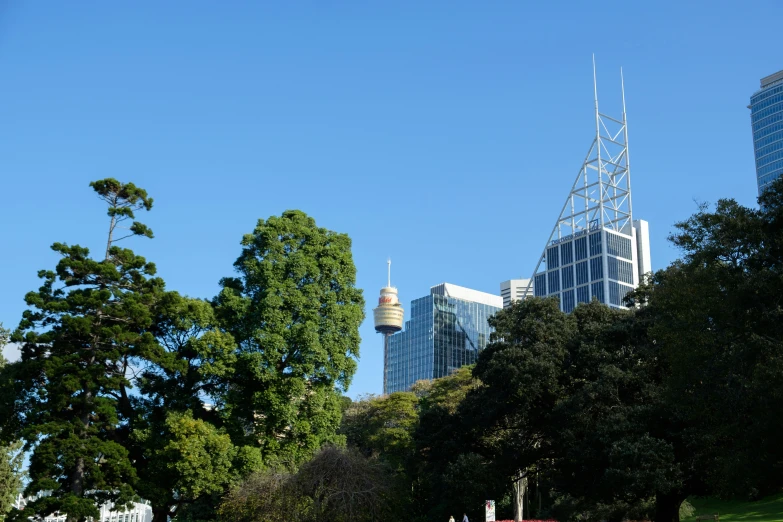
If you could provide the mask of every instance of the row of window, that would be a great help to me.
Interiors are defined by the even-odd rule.
[[[608,278],[631,284],[633,284],[633,263],[610,257],[608,260]]]
[[[782,159],[766,164],[762,166],[757,166],[757,177],[761,177],[774,172],[779,172],[783,167],[783,151],[780,152]]]
[[[602,232],[597,232],[599,233],[594,233],[589,236],[590,256],[593,256],[601,254],[602,248],[601,244],[602,240]]]
[[[582,303],[588,303],[590,300],[590,285],[585,285],[576,288],[576,295],[573,290],[566,290],[561,293],[556,295],[560,302],[561,310],[566,313],[572,312],[577,304]],[[599,283],[593,285],[593,296],[601,302],[603,302],[603,285]]]
[[[588,257],[587,250],[587,237],[580,237],[574,241],[574,245],[576,253],[576,259],[577,261],[585,259]]]
[[[754,134],[754,146],[758,148],[770,144],[778,139],[778,133],[783,130],[783,111],[778,116],[778,120],[776,123],[767,126],[760,131]]]
[[[623,301],[624,297],[634,288],[627,286],[612,281],[609,281],[609,304],[620,306],[624,304]]]
[[[588,261],[582,261],[572,265],[538,274],[535,278],[534,295],[540,297],[585,284],[590,280],[595,281],[602,280],[604,276],[602,256],[590,258],[588,271]],[[633,263],[609,256],[608,260],[608,278],[634,285],[633,270]]]
[[[757,162],[762,158],[766,160],[765,156],[769,155],[769,154],[783,149],[783,131],[775,135],[769,137],[777,138],[767,146],[756,149],[755,153],[755,157]]]
[[[772,182],[783,174],[783,172],[775,172],[758,178],[758,183],[761,188],[765,188],[765,186],[772,183]]]
[[[632,251],[632,239],[619,236],[611,233],[607,233],[607,254],[615,256],[622,257],[629,260],[633,260]]]
[[[534,295],[538,297],[546,296],[547,293],[546,290],[547,275],[545,271],[544,273],[536,274],[534,284]]]
[[[558,245],[552,246],[547,249],[546,262],[548,269],[557,268],[562,265],[566,265],[572,263],[575,259],[579,261],[587,258],[587,237],[582,236],[573,241],[568,241]],[[590,256],[601,254],[601,232],[590,234]]]
[[[592,290],[592,297],[602,303],[606,303],[604,296],[604,287],[602,282],[596,282],[591,285],[580,286],[576,288],[576,297],[573,290],[566,290],[561,293],[556,295],[559,299],[562,311],[568,313],[572,312],[577,303],[588,303],[590,299],[589,290]],[[632,287],[609,281],[609,304],[617,306],[624,306],[623,300],[632,289]]]
[[[780,121],[783,120],[783,111],[774,113],[766,118],[758,121],[752,125],[752,129],[754,137],[758,136],[762,138],[765,134],[767,128]]]
[[[754,107],[752,109],[752,114],[751,119],[752,123],[755,123],[770,115],[783,110],[783,95],[782,93],[773,105],[767,106],[766,102],[764,105],[766,108],[758,110]]]
[[[776,86],[771,86],[763,90],[758,92],[751,97],[750,101],[752,106],[763,102],[780,93],[783,93],[783,84]]]

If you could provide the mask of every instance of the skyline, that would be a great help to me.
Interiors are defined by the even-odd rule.
[[[81,244],[99,253],[108,222],[89,190],[88,181],[110,176],[145,187],[156,202],[151,212],[139,218],[154,230],[157,239],[124,244],[156,263],[169,288],[194,297],[212,298],[240,251],[239,240],[261,219],[294,207],[308,213],[323,227],[349,234],[366,304],[359,369],[348,394],[380,393],[383,363],[381,341],[372,326],[372,307],[386,276],[383,265],[388,257],[395,259],[395,282],[404,308],[435,285],[447,282],[499,295],[500,281],[531,277],[537,258],[594,134],[590,55],[596,54],[599,96],[609,114],[617,113],[620,65],[625,75],[635,214],[649,221],[653,268],[663,268],[678,255],[665,241],[674,223],[694,213],[697,201],[714,203],[719,197],[734,197],[742,204],[755,205],[755,170],[748,101],[760,78],[783,68],[773,31],[760,30],[758,17],[728,3],[662,4],[654,11],[630,5],[619,15],[608,2],[598,14],[627,27],[618,43],[587,40],[578,31],[593,8],[576,7],[564,14],[552,6],[452,6],[437,2],[427,6],[253,6],[218,9],[204,4],[126,7],[92,4],[88,7],[17,5],[0,10],[0,62],[8,78],[0,87],[0,159],[6,196],[0,215],[6,254],[0,264],[0,320],[11,329],[19,323],[25,293],[38,287],[37,270],[52,268],[58,259],[48,248],[55,240]],[[770,22],[783,16],[783,5],[762,1]]]

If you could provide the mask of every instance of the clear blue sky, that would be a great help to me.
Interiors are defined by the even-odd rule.
[[[678,255],[665,241],[673,223],[690,215],[698,202],[729,196],[753,205],[756,193],[748,104],[760,78],[783,68],[781,0],[658,2],[359,2],[17,2],[0,3],[0,321],[15,328],[24,308],[23,293],[38,287],[36,270],[53,267],[57,259],[48,246],[55,241],[83,244],[100,253],[108,224],[104,209],[88,188],[89,181],[110,176],[144,186],[156,200],[154,210],[141,218],[155,230],[156,238],[127,244],[156,263],[169,288],[197,297],[211,297],[239,254],[239,240],[260,219],[294,208],[310,213],[320,225],[352,236],[359,281],[368,303],[359,369],[348,394],[380,393],[382,378],[381,338],[373,332],[370,310],[386,277],[385,259],[393,257],[393,278],[405,307],[443,280],[496,294],[501,280],[530,275],[590,143],[593,134],[591,53],[597,56],[600,106],[610,114],[619,112],[619,67],[625,71],[635,215],[651,222],[653,265],[661,269]]]

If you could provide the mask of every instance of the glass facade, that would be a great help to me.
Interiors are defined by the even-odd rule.
[[[534,292],[536,296],[556,296],[560,301],[561,311],[572,312],[578,303],[585,303],[595,299],[612,307],[624,308],[623,299],[627,293],[638,285],[639,274],[645,272],[635,266],[637,249],[634,235],[624,234],[610,229],[587,231],[554,241],[547,249],[546,260],[546,270],[535,275]]]
[[[762,80],[760,90],[751,96],[750,104],[752,129],[757,176],[757,181],[759,194],[773,181],[783,174],[783,70]]]
[[[479,352],[487,346],[492,329],[488,326],[488,318],[501,309],[501,306],[493,306],[449,296],[432,294],[412,301],[410,320],[406,321],[405,330],[390,336],[389,357],[386,394],[409,389],[416,381],[434,379],[449,375],[462,366],[474,363]]]

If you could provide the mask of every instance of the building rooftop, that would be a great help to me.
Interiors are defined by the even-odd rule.
[[[503,308],[503,300],[501,296],[475,290],[448,283],[442,283],[431,288],[431,294],[444,296],[487,305],[499,308]]]
[[[774,83],[779,82],[777,81],[783,80],[783,70],[775,73],[766,77],[765,77],[760,80],[760,85],[762,89],[769,86]]]

